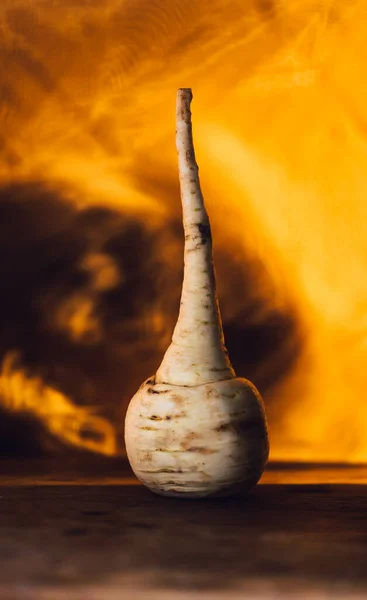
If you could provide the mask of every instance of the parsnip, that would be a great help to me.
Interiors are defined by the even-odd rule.
[[[260,478],[268,457],[269,447],[265,414],[260,394],[248,380],[236,377],[225,347],[221,318],[217,299],[210,224],[203,200],[193,146],[190,105],[192,98],[191,89],[179,89],[177,93],[176,121],[177,127],[176,136],[185,240],[185,268],[179,316],[170,345],[156,374],[143,384],[131,401],[126,415],[125,430],[126,449],[131,466],[138,479],[154,492],[168,496],[191,497],[230,494],[242,489],[250,489]]]

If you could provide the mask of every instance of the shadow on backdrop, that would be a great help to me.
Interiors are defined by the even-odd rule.
[[[143,380],[155,371],[169,342],[178,311],[182,274],[183,235],[180,222],[173,220],[152,228],[146,225],[148,221],[107,208],[94,207],[78,210],[54,189],[36,183],[11,185],[0,189],[0,243],[3,259],[0,265],[0,356],[2,360],[15,351],[25,372],[60,390],[77,405],[95,406],[115,424],[121,440],[124,411],[132,395]],[[225,307],[230,305],[232,295],[240,308],[228,318],[224,308],[223,317],[227,346],[236,372],[254,381],[266,399],[267,390],[287,375],[301,347],[300,327],[292,304],[281,312],[270,307],[256,290],[257,275],[263,267],[244,255],[242,260],[232,258],[228,250],[219,247],[215,250],[220,299]],[[15,414],[1,407],[0,450],[1,455],[26,455],[59,450],[63,445],[53,441],[41,424],[25,411]],[[0,397],[0,407],[5,404]]]

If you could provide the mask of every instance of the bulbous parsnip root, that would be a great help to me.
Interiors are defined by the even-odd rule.
[[[179,317],[173,334],[172,341],[155,376],[145,381],[131,401],[126,415],[125,430],[126,449],[131,466],[137,477],[153,491],[164,495],[186,497],[199,497],[234,493],[240,489],[250,489],[260,478],[268,457],[269,447],[265,414],[261,398],[255,387],[247,380],[236,377],[225,347],[222,325],[216,291],[210,224],[203,200],[193,146],[190,108],[192,93],[190,89],[179,89],[177,93],[176,120],[177,127],[176,136],[185,240],[185,267]]]

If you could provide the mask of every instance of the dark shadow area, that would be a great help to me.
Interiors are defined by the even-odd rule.
[[[181,286],[183,238],[181,225],[176,219],[154,227],[136,217],[101,207],[78,210],[56,190],[41,184],[4,186],[0,191],[0,251],[3,258],[0,265],[0,360],[16,352],[15,365],[29,378],[37,378],[46,386],[59,390],[78,405],[95,406],[116,425],[121,438],[124,413],[129,400],[141,382],[157,368],[169,341],[177,316]],[[220,299],[226,307],[234,296],[239,309],[227,319],[225,308],[223,314],[226,339],[229,352],[238,373],[253,380],[263,394],[289,371],[301,347],[301,338],[296,314],[291,304],[283,313],[273,308],[258,289],[257,279],[263,265],[254,266],[248,256],[236,261],[219,246],[216,252]],[[7,432],[0,445],[1,455],[38,453],[52,449],[32,417],[7,414],[4,409],[1,428]],[[9,385],[2,405],[12,405],[12,389]]]
[[[24,457],[33,458],[43,456],[47,446],[46,439],[48,435],[41,423],[36,419],[30,415],[22,413],[9,413],[0,407],[0,457]]]
[[[232,363],[237,374],[250,379],[265,396],[268,389],[287,375],[297,359],[303,344],[303,332],[296,308],[290,297],[287,305],[282,309],[273,305],[271,300],[274,289],[270,274],[262,263],[245,253],[239,258],[234,256],[226,249],[220,247],[215,252],[215,262],[218,275],[218,291],[221,303],[226,343]],[[233,241],[233,249],[237,243]]]

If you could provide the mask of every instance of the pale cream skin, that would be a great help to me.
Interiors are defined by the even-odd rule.
[[[210,226],[201,191],[193,144],[190,106],[192,94],[190,89],[179,89],[177,93],[176,120],[176,136],[185,240],[185,268],[179,316],[170,345],[156,374],[143,384],[130,402],[125,421],[125,438],[127,454],[132,468],[139,480],[154,492],[164,495],[192,498],[228,494],[251,489],[261,477],[268,458],[269,446],[265,413],[261,397],[252,383],[242,378],[237,378],[229,359],[225,345],[216,289]]]

